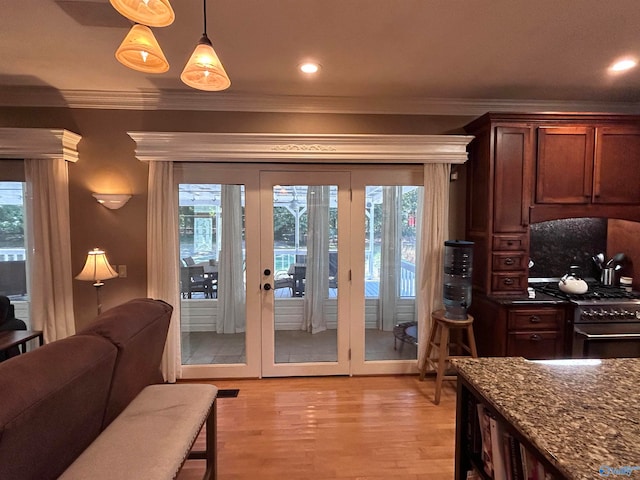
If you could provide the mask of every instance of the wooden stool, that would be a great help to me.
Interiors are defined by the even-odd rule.
[[[449,355],[451,346],[457,346],[460,350],[468,353],[474,358],[478,358],[473,330],[473,317],[467,314],[467,319],[463,320],[456,320],[445,318],[445,310],[439,310],[432,313],[432,317],[433,323],[424,359],[420,368],[420,380],[423,380],[429,367],[436,372],[436,382],[435,397],[434,404],[439,405],[443,379],[452,380],[457,378],[454,376],[445,376],[446,362],[453,358],[459,358],[462,356],[453,356]],[[456,335],[455,343],[450,343],[451,334],[451,330],[460,330],[460,335]],[[437,352],[437,357],[432,359],[431,356],[435,349]],[[464,334],[466,331],[468,343],[464,344]]]

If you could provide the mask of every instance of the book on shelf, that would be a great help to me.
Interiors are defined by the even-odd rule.
[[[467,471],[466,478],[466,480],[483,480],[480,474],[474,469]]]
[[[469,397],[467,403],[467,408],[466,443],[469,451],[479,456],[481,452],[481,439],[477,409],[478,401],[473,397]]]
[[[477,407],[477,411],[481,440],[481,455],[482,465],[485,473],[492,478],[494,474],[492,445],[491,436],[491,423],[488,411],[484,405],[478,402]]]
[[[494,472],[493,476],[494,480],[507,480],[504,450],[503,444],[504,438],[504,428],[501,422],[496,419],[493,415],[489,415],[491,434],[491,444],[492,450],[493,470]]]
[[[512,435],[506,431],[505,436],[505,445],[507,449],[509,461],[508,462],[509,467],[508,476],[511,480],[526,480],[524,479],[519,441]]]

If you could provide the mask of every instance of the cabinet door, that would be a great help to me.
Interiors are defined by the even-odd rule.
[[[532,155],[531,150],[531,129],[527,127],[506,127],[498,126],[495,130],[495,153],[494,202],[494,224],[493,229],[494,233],[525,232],[528,224],[529,208],[531,189],[526,187],[528,183],[529,173],[528,173]]]
[[[538,127],[538,142],[535,203],[565,204],[585,204],[590,202],[592,193],[594,142],[594,129],[590,127],[574,127]]]
[[[636,128],[614,127],[601,127],[596,129],[595,179],[594,184],[593,203],[604,204],[640,204],[640,129]]]
[[[521,332],[508,333],[507,348],[507,356],[521,356],[528,359],[547,359],[560,358],[563,356],[562,335],[557,331],[525,331]]]

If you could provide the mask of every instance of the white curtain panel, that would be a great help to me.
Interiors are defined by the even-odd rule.
[[[47,160],[39,159],[26,159],[25,170],[27,189],[26,195],[28,256],[27,261],[29,268],[31,311],[31,322],[34,329],[43,331],[45,342],[51,342],[75,334],[75,324],[73,306],[68,184],[68,171],[67,162],[62,159]]]
[[[218,265],[218,309],[216,329],[217,333],[230,334],[245,332],[246,302],[242,248],[242,220],[241,189],[240,185],[221,185],[221,206],[222,214],[221,237],[221,248]]]
[[[392,331],[396,321],[396,317],[401,261],[401,197],[402,187],[396,186],[383,186],[382,213],[382,231],[380,265],[379,300],[378,317],[378,328],[385,331]]]
[[[179,257],[178,236],[178,192],[173,180],[173,163],[156,161],[149,164],[147,219],[147,295],[151,298],[163,300],[174,307],[162,361],[162,371],[166,382],[174,383],[181,374],[180,329]]]
[[[307,194],[308,235],[307,242],[306,277],[304,301],[304,311],[302,329],[312,333],[318,333],[327,330],[327,321],[324,310],[326,297],[328,293],[329,269],[329,220],[330,186],[309,186]]]
[[[419,345],[424,346],[418,350],[418,365],[422,366],[425,359],[426,348],[432,324],[431,313],[443,307],[442,295],[444,242],[448,236],[449,186],[450,164],[442,163],[434,163],[424,165],[424,180],[423,213],[420,229],[421,238],[418,243],[422,246],[419,250],[419,282],[416,298],[418,316],[423,320],[419,329]]]

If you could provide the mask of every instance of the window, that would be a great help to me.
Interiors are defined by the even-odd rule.
[[[24,182],[0,182],[0,295],[4,295],[13,300],[27,300],[26,254],[25,231]]]

